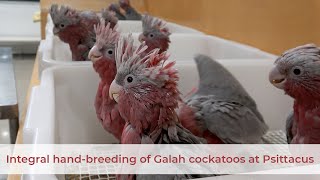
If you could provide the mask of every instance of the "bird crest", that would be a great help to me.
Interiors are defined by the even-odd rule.
[[[294,59],[295,59],[300,56],[300,57],[304,56],[308,56],[311,61],[311,58],[315,60],[320,61],[320,48],[319,48],[314,44],[307,44],[305,45],[299,46],[295,48],[285,51],[276,61],[275,63],[277,63],[281,61],[285,61],[282,63],[288,63]]]
[[[96,45],[100,48],[102,48],[104,45],[109,44],[116,45],[117,41],[118,41],[120,34],[118,30],[117,29],[118,26],[116,26],[113,28],[109,27],[111,26],[110,23],[107,23],[107,26],[104,19],[100,19],[100,23],[96,25],[94,25],[94,29],[96,36]]]
[[[55,4],[54,4],[52,5],[51,5],[50,9],[50,13],[51,17],[54,22],[58,21],[64,18],[65,17],[76,17],[77,13],[77,11],[73,9],[69,8],[71,7],[61,5],[59,8],[59,5]]]
[[[168,27],[166,22],[162,20],[151,16],[146,14],[147,15],[144,15],[142,19],[142,23],[143,31],[151,31],[155,29],[159,31],[165,35],[168,36],[171,34]]]
[[[131,34],[126,37],[122,36],[118,42],[116,48],[116,59],[117,69],[129,69],[130,72],[136,74],[140,74],[145,76],[161,84],[166,88],[173,89],[178,92],[177,87],[177,81],[179,80],[178,75],[178,71],[174,68],[175,62],[173,61],[168,61],[169,56],[167,52],[159,53],[159,49],[155,49],[146,54],[145,52],[148,48],[143,41],[138,47],[134,47],[134,41]]]
[[[108,8],[103,8],[105,9],[102,9],[102,15],[103,19],[112,23],[117,24],[118,20],[117,16],[116,18],[116,13],[113,11],[106,9]]]

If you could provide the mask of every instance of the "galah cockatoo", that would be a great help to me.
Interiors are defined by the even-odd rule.
[[[177,71],[174,67],[174,61],[167,61],[168,57],[166,53],[159,53],[159,49],[155,49],[147,54],[143,54],[147,47],[143,42],[138,48],[133,46],[134,41],[131,35],[127,37],[122,37],[116,47],[116,54],[117,74],[110,87],[110,98],[114,99],[118,104],[120,115],[124,118],[126,122],[121,139],[121,143],[128,144],[176,144],[180,143],[191,144],[197,144],[202,143],[201,139],[195,136],[181,125],[175,110],[178,106],[178,102],[180,99],[180,93],[177,87],[178,76]]]
[[[283,89],[285,93],[294,98],[293,112],[288,116],[286,126],[288,143],[295,144],[320,144],[320,48],[313,44],[308,44],[301,46],[289,50],[283,53],[275,62],[275,66],[271,71],[269,75],[269,79],[272,84],[279,89]]]
[[[139,36],[139,41],[142,42],[140,43],[145,42],[148,47],[146,51],[147,54],[149,52],[156,48],[159,48],[161,53],[168,50],[170,42],[170,38],[169,37],[171,34],[168,27],[167,26],[166,22],[160,19],[153,17],[149,15],[144,15],[142,19],[142,23],[143,31]]]
[[[53,31],[54,35],[57,35],[61,40],[69,45],[72,55],[72,61],[84,61],[88,60],[88,53],[94,44],[95,42],[94,25],[98,24],[100,20],[97,14],[91,11],[78,11],[69,7],[65,6],[59,6],[55,4],[50,7],[50,15],[52,19],[54,26]],[[105,20],[111,22],[112,28],[117,22],[116,18],[113,13],[107,12],[107,10],[103,10],[102,15]]]
[[[112,134],[118,139],[120,140],[122,132],[125,122],[121,117],[118,110],[118,105],[113,99],[109,98],[109,89],[110,85],[115,77],[116,73],[115,50],[115,46],[119,38],[120,34],[117,30],[117,26],[111,29],[109,22],[106,26],[104,20],[101,20],[101,23],[95,26],[96,39],[96,43],[92,48],[89,53],[89,59],[93,62],[93,66],[95,70],[99,75],[101,80],[100,81],[95,100],[95,107],[97,116],[105,130],[106,130]]]

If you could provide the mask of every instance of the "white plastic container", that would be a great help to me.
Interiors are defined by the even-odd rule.
[[[274,60],[276,56],[262,51],[258,49],[238,43],[222,39],[214,36],[210,36],[197,34],[172,34],[170,38],[171,42],[168,51],[171,55],[171,59],[172,58],[178,61],[188,61],[193,59],[194,55],[199,53],[208,55],[215,59],[253,59],[257,60],[262,59],[267,59]],[[55,36],[47,36],[45,40],[42,41],[39,50],[40,59],[39,68],[39,72],[41,72],[45,69],[56,65],[60,65],[64,66],[69,65],[91,65],[91,61],[81,62],[77,62],[71,61],[71,52],[69,46],[61,41]],[[136,44],[138,44],[138,32],[132,35],[136,40]]]
[[[111,143],[117,142],[114,138],[102,128],[96,116],[94,106],[94,102],[96,91],[98,86],[99,78],[91,66],[58,66],[50,68],[44,71],[41,80],[41,84],[33,89],[23,131],[23,141],[27,144],[51,144],[55,143],[60,144],[79,144],[86,143],[90,144]],[[286,116],[292,109],[293,101],[281,91],[272,86],[268,81],[268,73],[273,65],[273,61],[269,60],[244,60],[219,60],[243,85],[256,102],[260,111],[271,130],[284,130]],[[176,64],[180,75],[179,87],[183,94],[187,93],[195,86],[197,86],[198,76],[194,61],[190,61]],[[55,179],[54,175],[42,176],[39,179]],[[37,175],[32,178],[37,179]]]
[[[62,66],[49,69],[43,72],[40,86],[34,88],[27,115],[24,130],[25,134],[24,143],[108,143],[114,142],[114,139],[104,131],[97,120],[93,103],[98,85],[99,79],[91,66],[71,66],[61,67]],[[285,118],[292,108],[292,100],[281,91],[273,87],[268,81],[268,72],[271,68],[273,62],[269,60],[231,60],[227,61],[221,60],[220,62],[235,75],[249,93],[255,100],[261,113],[272,130],[277,130],[284,129]],[[183,94],[187,92],[197,85],[198,77],[194,62],[190,61],[190,63],[178,63],[177,67],[180,73],[180,78],[179,87]],[[78,131],[70,131],[70,129],[75,129]]]
[[[118,20],[119,30],[123,33],[138,33],[142,32],[142,21],[126,21]],[[167,25],[171,32],[173,33],[177,33],[196,34],[203,34],[202,32],[189,27],[183,26],[175,23],[169,22],[167,22]],[[52,31],[54,26],[50,15],[48,15],[47,18],[46,31],[46,35],[52,35],[53,33]]]

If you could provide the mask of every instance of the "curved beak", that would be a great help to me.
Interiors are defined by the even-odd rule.
[[[88,57],[93,63],[94,63],[100,59],[101,59],[103,55],[102,54],[98,49],[96,46],[93,46],[89,52]]]
[[[118,85],[114,79],[110,86],[109,91],[109,97],[117,102],[118,102],[119,98],[119,93],[122,88],[122,86]]]
[[[274,85],[276,87],[280,89],[284,89],[284,86],[286,82],[286,76],[280,73],[280,72],[277,67],[275,67],[270,71],[269,75],[269,79],[270,83]]]
[[[53,34],[56,35],[59,33],[59,29],[55,27],[53,29]]]
[[[138,38],[138,39],[140,42],[141,44],[144,40],[145,42],[145,36],[142,34],[140,34]]]

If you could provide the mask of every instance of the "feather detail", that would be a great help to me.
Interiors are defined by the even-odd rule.
[[[142,17],[142,21],[143,31],[149,31],[153,29],[156,29],[163,33],[164,35],[169,36],[171,34],[168,27],[166,22],[162,20],[146,14]]]
[[[102,46],[108,43],[109,44],[113,44],[115,45],[118,41],[120,36],[120,32],[118,30],[118,26],[116,26],[113,28],[111,28],[111,24],[109,23],[105,24],[105,20],[104,19],[100,19],[100,23],[96,25],[94,25],[94,30],[96,34],[96,45],[100,48],[104,47]]]

